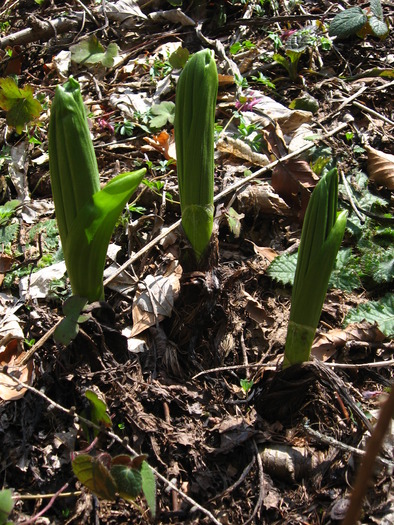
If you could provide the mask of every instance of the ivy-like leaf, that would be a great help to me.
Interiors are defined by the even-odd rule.
[[[337,14],[332,21],[329,28],[329,36],[335,36],[340,39],[346,38],[359,32],[366,24],[368,20],[366,13],[359,7],[352,7]]]
[[[381,39],[385,39],[388,35],[389,31],[389,29],[385,21],[380,19],[379,18],[375,16],[371,16],[368,21],[371,28],[372,34]]]
[[[111,475],[115,481],[117,486],[119,495],[123,498],[127,500],[133,500],[141,493],[142,489],[142,477],[140,471],[123,465],[113,465],[111,469]]]
[[[104,67],[112,67],[114,63],[114,57],[118,55],[118,46],[114,43],[109,44],[106,50],[102,44],[98,40],[96,36],[92,35],[89,39],[84,40],[70,47],[71,55],[73,61],[78,63],[93,64],[101,63]]]
[[[153,128],[160,128],[164,126],[169,122],[170,124],[174,124],[175,112],[175,104],[170,101],[165,101],[158,104],[153,105],[151,109],[151,113],[155,116],[150,120],[150,126]]]
[[[394,298],[393,294],[389,293],[379,300],[377,301],[370,301],[360,305],[356,308],[350,310],[344,321],[345,326],[349,324],[361,322],[364,320],[372,324],[376,323],[381,331],[388,337],[394,336]]]
[[[79,296],[71,296],[63,303],[63,312],[65,317],[55,329],[54,336],[55,341],[66,346],[75,339],[79,331],[79,323],[87,320],[86,316],[81,316],[81,312],[87,303],[87,299]]]
[[[25,125],[35,119],[39,117],[42,107],[39,101],[34,98],[34,87],[27,85],[23,88],[19,88],[12,78],[0,78],[0,107],[6,111],[6,118],[7,124],[15,128],[17,133],[21,134]]]
[[[104,464],[98,459],[86,454],[79,454],[72,462],[72,468],[74,473],[80,482],[92,491],[97,497],[111,501],[115,499],[117,488],[116,484],[111,474]]]

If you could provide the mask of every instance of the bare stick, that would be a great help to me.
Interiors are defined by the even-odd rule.
[[[362,507],[362,503],[367,490],[370,479],[372,475],[376,458],[382,446],[385,435],[394,414],[394,388],[392,387],[388,398],[381,409],[375,428],[370,437],[367,443],[365,455],[361,464],[351,496],[349,506],[342,525],[355,525],[360,515]]]
[[[73,409],[68,409],[57,403],[40,391],[35,388],[24,383],[15,377],[7,371],[6,367],[4,367],[3,372],[14,381],[47,401],[47,403],[77,420],[99,431],[103,431],[111,438],[124,446],[133,456],[137,456],[138,454],[128,443],[128,439],[123,439],[112,432],[97,425],[91,421],[75,413]],[[154,468],[150,466],[155,476],[177,493],[193,507],[197,508],[201,512],[207,516],[216,525],[222,525],[209,510],[203,507],[192,498],[186,494],[170,481],[168,480]]]

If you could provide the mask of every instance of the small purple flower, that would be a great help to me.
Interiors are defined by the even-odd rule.
[[[254,106],[259,103],[262,99],[258,99],[253,97],[240,97],[240,100],[235,101],[235,106],[238,111],[252,111]]]
[[[115,132],[114,128],[110,122],[103,118],[99,118],[98,117],[97,122],[99,126],[102,130],[108,129],[111,133],[113,133]]]

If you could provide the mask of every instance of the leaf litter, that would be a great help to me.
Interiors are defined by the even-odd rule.
[[[8,225],[17,220],[19,233],[2,237],[3,256],[12,253],[14,265],[5,270],[4,291],[24,301],[15,313],[5,363],[17,366],[32,345],[34,357],[18,371],[35,370],[25,380],[71,412],[88,413],[87,391],[99,392],[105,401],[114,432],[131,444],[154,467],[203,508],[196,506],[160,481],[157,495],[158,523],[298,523],[331,523],[338,518],[339,504],[348,498],[347,480],[354,480],[358,456],[327,442],[328,437],[357,448],[370,425],[366,414],[379,406],[392,380],[392,270],[382,255],[392,241],[392,203],[390,199],[392,165],[387,90],[390,77],[368,76],[371,68],[366,49],[382,72],[387,70],[386,56],[393,36],[381,41],[366,37],[337,42],[335,51],[324,51],[319,41],[302,49],[293,81],[285,77],[286,69],[272,61],[277,27],[264,17],[257,27],[252,2],[245,11],[239,2],[225,3],[226,22],[215,2],[169,10],[168,2],[156,2],[157,12],[133,2],[106,3],[108,20],[118,19],[115,36],[102,29],[90,43],[86,26],[79,42],[72,41],[72,29],[62,34],[62,52],[78,51],[83,63],[57,60],[59,49],[50,40],[40,59],[35,44],[21,46],[29,64],[22,72],[18,100],[27,99],[27,111],[7,113],[8,123],[27,135],[7,135],[0,158],[1,173],[11,178],[4,197],[41,202],[47,197],[32,189],[33,172],[37,181],[47,177],[47,162],[33,162],[47,151],[47,118],[44,113],[38,126],[35,97],[40,93],[40,103],[51,103],[48,93],[72,71],[82,83],[103,181],[142,162],[149,165],[149,188],[130,206],[113,234],[119,247],[113,264],[121,264],[179,217],[173,165],[164,163],[174,158],[172,119],[174,86],[179,72],[162,45],[168,30],[178,30],[177,40],[169,47],[193,52],[208,44],[215,48],[221,76],[218,104],[215,193],[229,191],[216,225],[220,259],[214,271],[177,274],[175,263],[184,248],[180,232],[136,259],[123,275],[119,288],[107,286],[107,305],[96,305],[71,344],[64,347],[44,337],[62,315],[62,303],[69,293],[64,275],[54,273],[49,293],[47,279],[58,250],[40,235],[34,248],[40,256],[26,271],[32,277],[41,271],[44,278],[36,294],[24,268],[32,251],[27,231],[49,212],[39,207],[30,218],[18,208],[2,220]],[[347,242],[354,255],[343,259],[340,271],[358,266],[358,282],[349,275],[328,295],[312,353],[329,364],[351,365],[387,362],[387,366],[328,369],[319,364],[305,364],[292,373],[279,371],[290,304],[291,265],[282,262],[282,282],[266,273],[270,263],[297,251],[303,214],[321,162],[330,162],[336,156],[352,189],[342,193],[344,207],[354,205],[364,221],[351,215]],[[87,439],[80,425],[51,406],[36,393],[11,384],[6,388],[21,399],[1,403],[2,482],[22,495],[55,493],[70,478],[72,492],[81,488],[72,474],[70,452],[83,450]],[[45,514],[54,522],[148,523],[150,518],[122,500],[96,502],[89,491],[58,498]],[[364,510],[368,524],[389,518],[393,511],[389,496],[389,470],[381,469]],[[358,100],[368,106],[372,100],[376,116],[348,103],[355,124],[320,141],[319,137],[343,122],[343,103],[361,89]],[[242,179],[291,152],[306,147],[313,152],[278,164],[252,181]],[[40,8],[17,6],[13,15],[11,33],[25,26],[26,15]],[[125,454],[122,444],[112,442],[103,433],[96,452]],[[291,109],[291,102],[307,94],[319,102],[312,110]],[[14,518],[35,514],[30,501],[16,498]],[[302,32],[305,9],[296,8],[288,23]],[[86,25],[92,30],[103,15],[91,2]],[[266,5],[264,16],[288,16],[287,12]],[[230,55],[230,43],[239,42],[242,53]],[[44,14],[54,19],[59,14],[52,5]],[[13,160],[7,159],[6,145],[13,144]],[[15,285],[26,281],[26,297]],[[72,435],[72,439],[54,443],[59,435]],[[252,386],[246,395],[241,386],[245,380]],[[366,390],[378,393],[368,399],[361,394]],[[137,352],[129,342],[138,334]],[[315,9],[321,16],[325,10],[319,2]],[[246,99],[248,111],[236,107]],[[100,128],[98,118],[111,124]],[[141,211],[148,217],[138,222]]]

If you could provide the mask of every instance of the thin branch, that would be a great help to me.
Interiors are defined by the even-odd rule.
[[[74,409],[68,409],[57,403],[40,391],[35,388],[24,383],[15,377],[7,371],[6,367],[4,367],[3,372],[14,381],[44,399],[47,403],[60,411],[89,426],[99,431],[106,433],[108,437],[121,444],[134,456],[139,455],[128,443],[128,439],[123,439],[114,433],[95,424],[91,421],[75,413]],[[204,514],[216,525],[222,525],[209,510],[202,506],[192,498],[186,494],[170,481],[158,472],[152,465],[151,468],[156,477],[175,491],[186,501],[193,507],[194,507]]]

